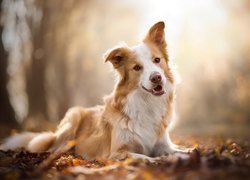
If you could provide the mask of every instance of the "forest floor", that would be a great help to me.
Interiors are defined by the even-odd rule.
[[[250,179],[250,142],[247,140],[238,140],[215,137],[211,138],[206,137],[185,137],[185,139],[181,137],[175,137],[174,139],[176,144],[181,144],[186,147],[195,147],[194,151],[185,157],[181,158],[175,155],[164,156],[153,162],[142,160],[127,159],[123,161],[113,161],[111,160],[98,158],[94,160],[88,161],[77,155],[72,150],[65,153],[54,153],[52,154],[47,152],[41,153],[31,153],[23,150],[13,151],[0,151],[0,179],[73,179],[77,178],[82,179],[137,179],[164,179],[168,178],[175,179]]]

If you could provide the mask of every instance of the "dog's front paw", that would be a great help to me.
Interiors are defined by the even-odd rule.
[[[115,160],[121,161],[126,159],[130,157],[129,153],[125,152],[117,152],[113,154],[110,156],[110,159]]]
[[[169,155],[170,154],[190,154],[196,149],[194,148],[185,148],[177,146],[169,148],[170,147],[162,146],[158,146],[155,150],[153,154],[154,157],[165,156]]]
[[[190,154],[197,148],[189,148],[178,147],[174,148],[174,153],[181,153],[186,154]]]
[[[166,156],[170,154],[172,154],[176,152],[174,149],[169,148],[165,146],[159,146],[156,148],[155,149],[152,156],[155,157]]]

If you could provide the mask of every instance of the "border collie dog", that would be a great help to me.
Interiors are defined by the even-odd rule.
[[[28,132],[15,135],[6,139],[5,143],[2,144],[1,149],[14,149],[22,147],[32,152],[51,151],[55,151],[61,148],[69,141],[75,141],[75,149],[76,153],[84,157],[89,158],[101,157],[106,158],[111,158],[120,160],[128,157],[139,158],[148,158],[171,154],[179,151],[174,144],[171,143],[168,130],[173,114],[175,83],[173,72],[169,64],[169,60],[166,48],[167,44],[165,38],[164,28],[165,28],[164,22],[158,22],[151,27],[142,42],[136,46],[130,47],[123,45],[108,50],[104,56],[105,62],[110,62],[115,70],[118,74],[119,78],[112,93],[104,99],[104,105],[88,108],[74,107],[68,110],[65,116],[61,121],[55,132],[30,133]]]

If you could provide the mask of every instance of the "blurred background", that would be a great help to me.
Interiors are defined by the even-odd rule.
[[[0,0],[1,5],[0,84],[0,133],[2,137],[9,134],[11,129],[40,130],[53,129],[64,115],[68,108],[77,105],[87,107],[102,103],[102,97],[112,91],[114,83],[114,75],[109,65],[104,63],[102,56],[106,50],[124,40],[129,46],[134,45],[141,39],[151,25],[160,20],[166,21],[166,36],[168,43],[168,51],[172,61],[177,65],[181,81],[177,88],[176,117],[176,122],[173,133],[184,135],[214,135],[232,137],[250,137],[249,127],[250,121],[250,0],[215,0],[203,1],[181,0],[155,0],[122,0],[118,1],[112,0],[69,0],[65,1],[57,0]]]

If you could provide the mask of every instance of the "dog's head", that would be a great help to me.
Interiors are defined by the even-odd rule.
[[[105,60],[111,62],[114,68],[118,71],[120,78],[117,88],[119,88],[123,90],[125,94],[134,89],[138,89],[146,93],[148,93],[154,96],[161,96],[165,94],[169,88],[173,83],[173,76],[171,70],[169,66],[169,61],[166,49],[167,45],[165,39],[164,29],[165,27],[164,22],[158,22],[151,27],[147,34],[142,43],[136,46],[131,48],[125,45],[124,46],[116,47],[108,51],[104,56]]]

